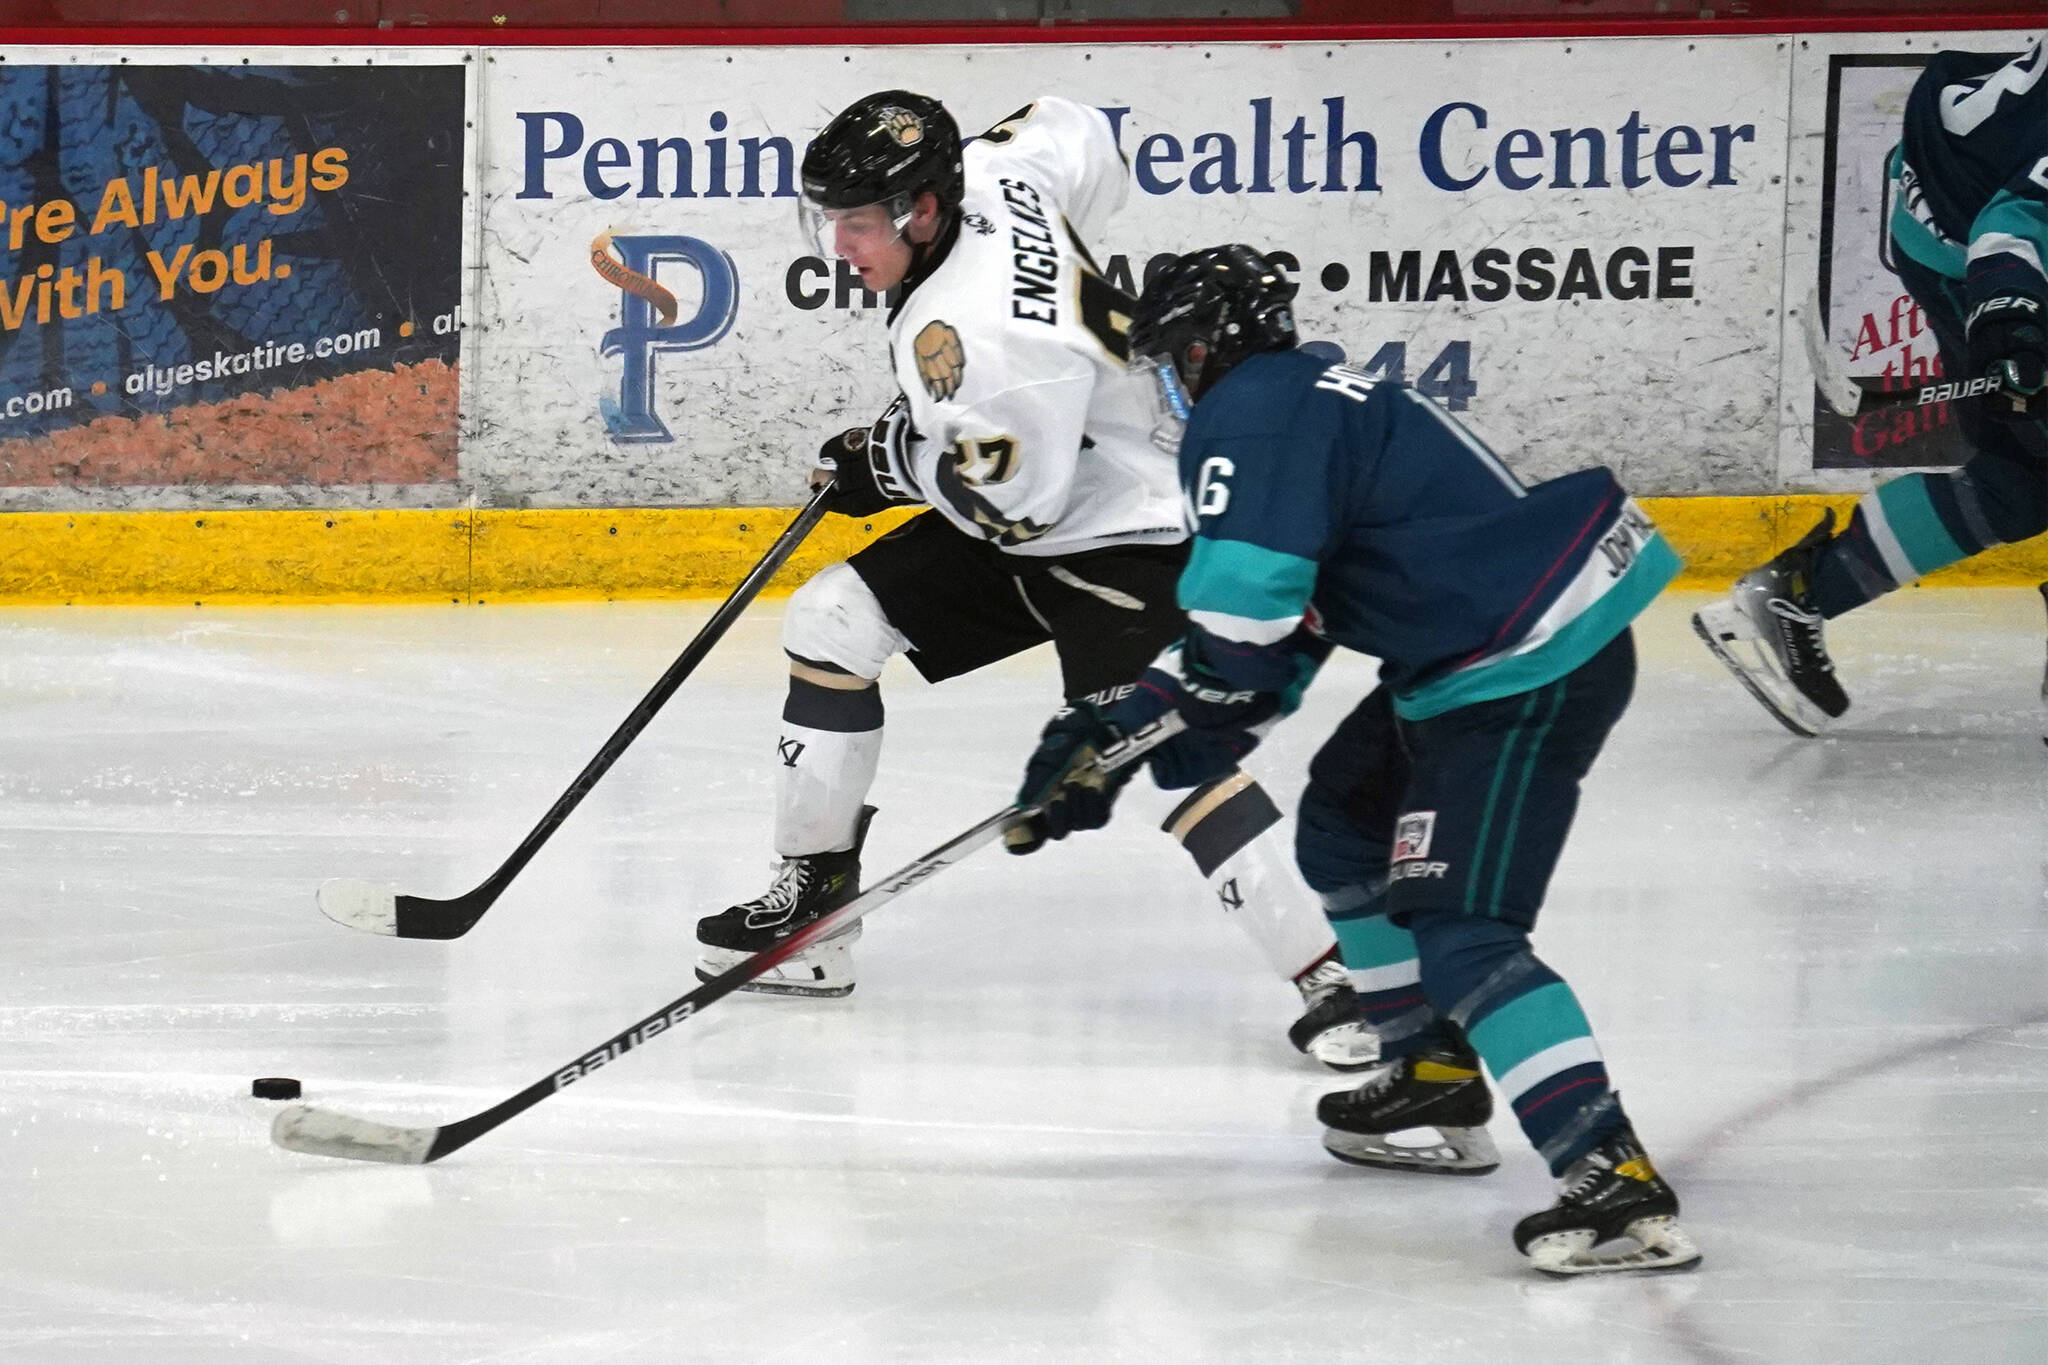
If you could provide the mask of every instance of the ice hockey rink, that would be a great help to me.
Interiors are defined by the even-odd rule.
[[[1644,667],[1635,703],[1596,770],[1535,942],[1579,989],[1643,1139],[1679,1191],[1706,1264],[1694,1274],[1549,1282],[1523,1268],[1508,1231],[1554,1189],[1504,1110],[1494,1121],[1505,1165],[1482,1180],[1398,1175],[1343,1167],[1319,1150],[1314,1099],[1342,1083],[1286,1046],[1294,992],[1268,975],[1157,825],[1172,800],[1140,782],[1110,829],[1020,861],[992,848],[876,911],[859,948],[860,987],[840,1002],[734,997],[431,1167],[370,1167],[276,1149],[250,1077],[298,1076],[309,1101],[403,1124],[447,1123],[520,1090],[691,987],[693,920],[767,886],[781,602],[758,604],[478,927],[449,944],[356,935],[315,911],[319,882],[349,875],[450,896],[494,869],[709,615],[711,603],[319,609],[18,609],[0,612],[0,1358],[10,1362],[1181,1362],[2036,1361],[2048,1359],[2048,822],[2041,598],[2014,589],[1906,592],[1833,625],[1830,640],[1856,705],[1834,738],[1801,742],[1777,728],[1693,638],[1685,619],[1704,594],[1667,594],[1637,626]],[[896,665],[868,873],[886,872],[1003,805],[1057,687],[1043,651],[936,689]],[[1291,805],[1308,753],[1370,682],[1370,661],[1339,658],[1251,766]]]

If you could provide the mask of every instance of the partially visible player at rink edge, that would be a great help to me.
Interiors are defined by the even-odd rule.
[[[1995,392],[1954,406],[1971,458],[1954,472],[1909,474],[1885,483],[1858,501],[1845,531],[1835,535],[1832,511],[1792,548],[1736,581],[1730,599],[1697,613],[1694,628],[1759,702],[1790,731],[1813,736],[1847,711],[1850,703],[1826,647],[1822,624],[1940,568],[2048,532],[2048,187],[2048,57],[2039,38],[2019,58],[1963,52],[1939,52],[1929,61],[1907,99],[1900,142],[1890,151],[1881,257],[1931,321],[1946,377],[1993,379]]]
[[[1186,556],[1187,533],[1171,456],[1152,444],[1149,389],[1123,365],[1130,298],[1101,279],[1086,249],[1124,199],[1128,174],[1105,115],[1067,99],[1041,98],[966,145],[940,102],[906,91],[884,91],[856,101],[828,124],[805,150],[800,215],[818,251],[846,259],[871,291],[902,290],[889,315],[891,357],[900,394],[876,422],[828,438],[812,482],[833,479],[829,510],[863,518],[895,503],[929,503],[931,509],[808,582],[790,598],[783,629],[791,676],[775,758],[777,878],[764,895],[698,921],[699,975],[708,979],[855,896],[885,718],[877,680],[888,658],[902,652],[927,680],[938,683],[1051,640],[1068,698],[1087,697],[1126,681],[1186,626],[1172,593]],[[1340,1070],[1370,1064],[1371,1044],[1328,923],[1287,857],[1277,807],[1250,777],[1231,771],[1200,788],[1166,822],[1273,970],[1299,988],[1305,1011],[1288,1034],[1295,1047]],[[837,997],[853,989],[855,925],[797,954],[752,987],[773,993]]]
[[[1107,823],[1127,769],[1102,778],[1083,759],[1172,711],[1189,726],[1146,759],[1163,786],[1199,782],[1242,759],[1285,714],[1337,645],[1381,659],[1381,679],[1313,756],[1298,821],[1298,865],[1328,906],[1387,1066],[1357,1089],[1321,1098],[1326,1149],[1347,1162],[1406,1171],[1484,1175],[1497,1167],[1482,1061],[1562,1187],[1556,1206],[1520,1220],[1513,1240],[1536,1269],[1559,1275],[1691,1267],[1700,1254],[1677,1220],[1678,1200],[1642,1150],[1573,989],[1532,952],[1529,938],[1591,766],[1630,699],[1637,667],[1630,624],[1681,567],[1664,539],[1604,466],[1525,487],[1490,449],[1424,396],[1297,349],[1291,284],[1253,248],[1236,244],[1184,256],[1153,277],[1132,317],[1132,364],[1154,384],[1165,430],[1184,424],[1179,477],[1197,516],[1195,545],[1177,592],[1191,625],[1119,701],[1073,705],[1053,717],[1027,767],[1019,801],[1045,805],[1040,831],[1050,837]],[[1393,1134],[1434,1128],[1436,1142],[1405,1146]]]

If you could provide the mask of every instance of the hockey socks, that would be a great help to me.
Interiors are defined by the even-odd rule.
[[[1439,912],[1415,917],[1413,927],[1422,953],[1424,986],[1432,1001],[1454,1002],[1448,1012],[1485,1063],[1501,1093],[1508,1098],[1527,1137],[1556,1175],[1627,1124],[1584,1013],[1570,987],[1530,951],[1523,931],[1499,921]]]
[[[1439,1017],[1422,991],[1420,966],[1413,934],[1387,919],[1383,894],[1348,910],[1339,908],[1348,901],[1365,899],[1364,893],[1348,896],[1325,896],[1325,910],[1336,936],[1364,1017],[1378,1037],[1380,1059],[1389,1060],[1409,1055],[1422,1046]]]
[[[852,848],[863,802],[875,778],[882,743],[884,712],[878,686],[864,682],[858,688],[830,687],[792,675],[777,744],[778,770],[775,847],[783,858]]]
[[[1847,528],[1819,549],[1814,570],[1813,603],[1824,618],[1836,617],[1947,565],[1974,556],[2000,543],[1974,481],[1960,473],[1935,476],[1915,474],[1891,480],[1859,500]]]

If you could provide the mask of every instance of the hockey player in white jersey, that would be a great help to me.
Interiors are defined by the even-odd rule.
[[[941,103],[906,91],[882,91],[848,106],[809,145],[802,164],[804,224],[822,253],[844,258],[873,292],[902,289],[888,320],[898,397],[873,425],[828,439],[813,481],[833,480],[829,510],[862,517],[903,502],[931,508],[810,581],[789,600],[783,636],[792,671],[778,744],[775,836],[781,871],[765,895],[699,921],[700,975],[707,979],[855,896],[885,718],[877,680],[888,657],[902,652],[926,679],[937,683],[1049,641],[1055,645],[1067,698],[1098,696],[1133,677],[1186,626],[1174,595],[1188,540],[1173,457],[1150,439],[1156,417],[1149,388],[1125,369],[1129,297],[1101,277],[1087,251],[1125,195],[1128,171],[1101,112],[1061,98],[1039,99],[965,145]],[[1289,1032],[1296,1048],[1342,1070],[1369,1064],[1375,1052],[1325,918],[1293,867],[1273,802],[1249,776],[1237,773],[1197,790],[1165,823],[1271,966],[1300,989],[1306,1011]],[[852,991],[855,926],[791,958],[751,987],[771,993],[837,997]]]

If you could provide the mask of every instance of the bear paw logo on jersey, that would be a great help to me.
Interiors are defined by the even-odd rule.
[[[933,321],[920,330],[912,342],[917,369],[923,385],[934,401],[948,401],[959,391],[965,368],[964,348],[956,330],[942,321]]]
[[[911,111],[892,106],[880,111],[883,130],[897,145],[907,148],[917,146],[923,139],[924,131],[921,119]]]

